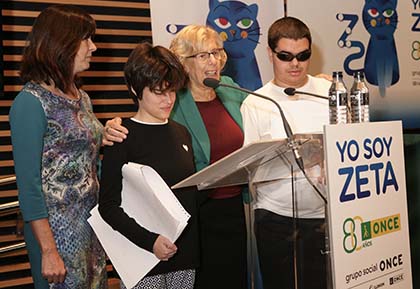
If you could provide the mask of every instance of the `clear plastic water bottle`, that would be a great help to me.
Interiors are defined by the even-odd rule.
[[[354,81],[350,91],[350,101],[351,121],[352,123],[369,122],[369,91],[367,86],[364,80],[364,75],[363,71],[358,71],[354,73]]]
[[[333,72],[333,81],[330,87],[329,92],[329,114],[330,124],[347,123],[347,89],[344,83],[343,79],[343,75],[341,71],[337,72]]]

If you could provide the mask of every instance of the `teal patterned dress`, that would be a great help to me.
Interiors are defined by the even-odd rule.
[[[90,210],[97,204],[99,187],[97,176],[97,172],[103,127],[92,112],[92,106],[88,95],[80,89],[80,99],[73,100],[55,95],[38,84],[27,83],[15,99],[10,112],[10,120],[15,167],[21,212],[25,221],[25,236],[34,282],[37,289],[45,288],[98,289],[107,287],[106,266],[105,254],[87,220]],[[64,284],[49,284],[41,275],[41,256],[38,244],[31,230],[29,221],[48,217],[58,250],[65,263],[67,273]]]

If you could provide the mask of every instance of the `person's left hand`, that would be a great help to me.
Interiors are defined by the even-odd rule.
[[[128,132],[127,128],[121,125],[122,121],[121,117],[116,117],[112,119],[107,121],[105,125],[104,130],[102,141],[102,145],[112,146],[115,142],[119,142],[119,143],[123,142],[124,139],[126,139]]]
[[[165,237],[161,235],[159,235],[155,242],[153,246],[153,252],[158,259],[164,261],[168,261],[177,251],[177,246],[168,239]]]
[[[42,264],[41,272],[43,277],[47,279],[48,283],[63,283],[65,279],[66,273],[66,269],[63,261],[56,249],[51,250],[47,250],[42,253],[42,260],[41,264]]]

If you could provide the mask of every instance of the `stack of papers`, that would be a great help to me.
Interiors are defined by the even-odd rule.
[[[123,180],[122,191],[122,202],[121,206],[128,215],[134,219],[140,225],[150,231],[164,236],[173,242],[178,238],[187,225],[188,220],[190,216],[180,203],[171,190],[157,172],[152,168],[148,166],[132,163],[128,163],[123,166],[122,171]],[[88,220],[116,270],[127,288],[132,288],[154,267],[161,261],[152,253],[139,247],[127,239],[120,233],[116,231],[101,218],[97,206],[91,210],[91,216]]]

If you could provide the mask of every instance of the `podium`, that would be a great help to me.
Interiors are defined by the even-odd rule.
[[[303,159],[305,169],[317,165],[323,165],[325,156],[325,170],[327,179],[328,203],[325,212],[326,225],[327,281],[327,288],[343,289],[374,288],[407,289],[412,288],[411,263],[402,133],[402,121],[381,122],[354,124],[326,125],[323,134],[295,135],[293,139]],[[173,187],[194,186],[203,189],[247,183],[254,199],[256,186],[262,183],[291,177],[298,169],[288,141],[283,139],[252,143],[236,151],[208,167],[177,184]],[[247,214],[249,231],[253,233],[253,211],[249,205]],[[254,268],[256,250],[251,246],[248,268]],[[269,164],[274,161],[280,164],[275,170],[269,170]]]
[[[355,124],[337,125],[328,125],[324,127],[326,165],[328,190],[328,219],[329,237],[331,248],[332,273],[333,287],[339,289],[361,288],[402,289],[413,289],[412,279],[410,247],[403,146],[402,121],[386,121]]]
[[[251,143],[226,156],[209,166],[176,184],[171,188],[174,189],[191,186],[196,186],[200,190],[237,185],[249,184],[249,182],[256,183],[281,179],[291,177],[289,172],[299,170],[287,139],[277,139]],[[322,134],[296,134],[293,138],[294,143],[298,146],[298,150],[303,159],[305,168],[308,168],[323,162],[323,155]],[[283,166],[279,167],[276,171],[269,171],[267,168],[271,161],[278,158],[282,160]]]
[[[322,167],[324,159],[323,154],[323,134],[295,134],[292,140],[284,139],[279,139],[262,141],[251,143],[228,155],[209,166],[191,176],[176,184],[171,188],[174,189],[191,186],[196,186],[200,190],[229,186],[247,184],[253,201],[256,197],[256,187],[260,184],[277,180],[294,178],[296,172],[300,170],[296,162],[292,149],[292,144],[297,148],[302,158],[305,169],[318,165]],[[255,277],[252,273],[256,266],[257,254],[255,246],[255,241],[253,237],[254,227],[254,217],[252,205],[246,205],[246,221],[248,229],[248,269],[250,273],[251,288],[254,288]],[[296,193],[292,180],[291,198],[295,198]],[[272,162],[276,162],[275,170],[272,169]],[[298,283],[295,269],[295,284]],[[319,194],[319,188],[317,193],[314,189],[314,194]],[[295,255],[297,249],[295,245]],[[295,264],[298,261],[294,259]]]

